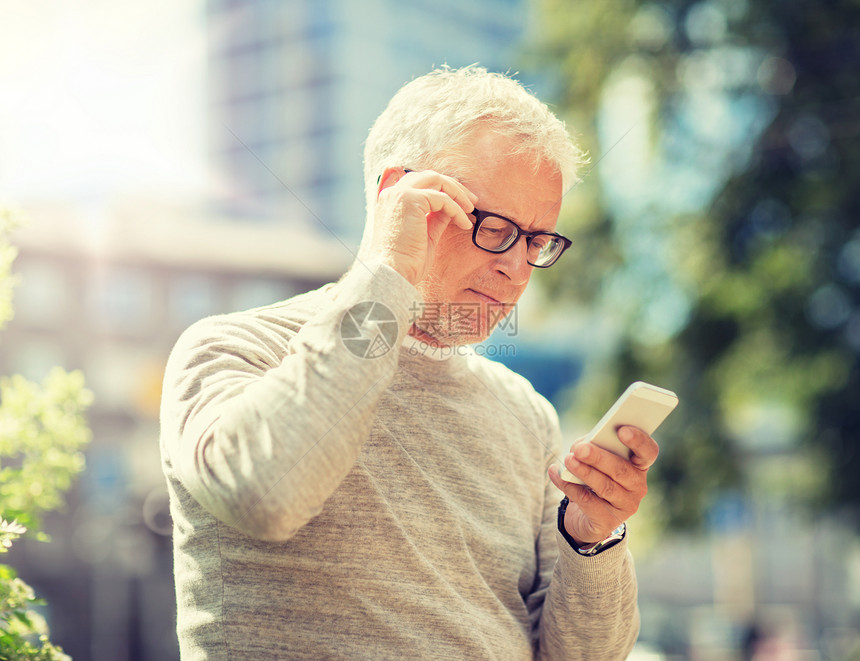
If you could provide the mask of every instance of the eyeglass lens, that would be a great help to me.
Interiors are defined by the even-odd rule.
[[[503,218],[492,216],[486,216],[480,224],[475,235],[475,241],[479,247],[494,252],[503,252],[509,249],[518,238],[518,229],[514,224]],[[532,237],[528,243],[527,259],[530,264],[541,266],[545,266],[554,262],[557,257],[562,246],[562,241],[556,237],[546,234],[539,234]]]

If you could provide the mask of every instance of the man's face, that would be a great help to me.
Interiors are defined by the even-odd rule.
[[[527,286],[533,267],[526,262],[526,241],[521,236],[511,249],[503,253],[486,252],[473,244],[470,232],[457,227],[452,223],[447,226],[436,249],[434,261],[427,276],[417,286],[424,298],[423,316],[415,324],[442,344],[451,345],[475,343],[486,339],[496,324],[512,309]],[[562,194],[562,176],[546,164],[535,171],[532,158],[506,155],[509,145],[487,130],[471,138],[470,161],[464,170],[471,173],[459,180],[478,197],[477,208],[510,218],[525,231],[555,231]]]

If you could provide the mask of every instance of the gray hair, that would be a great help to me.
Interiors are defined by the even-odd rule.
[[[375,122],[369,133],[364,149],[364,176],[369,218],[375,203],[378,178],[386,167],[403,166],[413,169],[445,169],[447,174],[458,176],[450,167],[456,163],[468,163],[468,155],[457,150],[478,128],[487,127],[504,137],[509,137],[516,146],[512,155],[533,155],[536,171],[543,163],[549,163],[561,173],[564,191],[572,185],[578,169],[585,161],[583,152],[573,143],[562,122],[545,105],[513,78],[473,65],[458,69],[443,67],[413,80],[399,90]]]

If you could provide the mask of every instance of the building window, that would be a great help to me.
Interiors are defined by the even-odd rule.
[[[89,305],[94,324],[98,330],[109,332],[118,332],[138,335],[147,333],[156,321],[153,316],[156,312],[155,291],[155,284],[150,274],[142,270],[128,267],[109,267],[93,273],[89,294]]]
[[[62,266],[45,260],[31,260],[23,261],[17,271],[20,281],[14,292],[14,302],[17,318],[23,325],[50,328],[63,323],[68,314],[68,302],[75,297],[69,285],[69,278]]]
[[[183,328],[200,319],[223,311],[224,306],[220,304],[217,287],[211,278],[201,275],[187,275],[178,278],[171,283],[168,295],[168,312],[171,323],[179,327]]]
[[[233,286],[232,299],[232,310],[244,310],[273,304],[283,300],[295,294],[294,290],[285,283],[270,279],[247,279],[239,281]]]

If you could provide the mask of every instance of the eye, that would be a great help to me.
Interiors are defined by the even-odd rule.
[[[492,216],[487,216],[481,224],[480,229],[489,232],[508,232],[512,229],[510,223],[504,219]]]
[[[556,243],[556,238],[550,235],[540,234],[532,237],[531,242],[538,250],[543,251],[553,248],[553,244]]]

